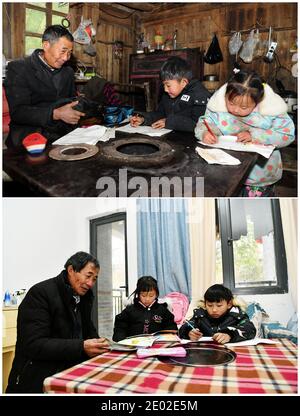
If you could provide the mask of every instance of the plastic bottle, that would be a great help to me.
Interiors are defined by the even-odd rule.
[[[4,306],[11,306],[11,297],[9,292],[7,291],[6,290],[4,297]]]

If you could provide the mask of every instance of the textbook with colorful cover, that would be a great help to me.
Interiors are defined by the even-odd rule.
[[[149,334],[143,334],[132,336],[118,342],[120,344],[129,346],[144,347],[151,347],[154,343],[165,342],[180,342],[180,339],[177,334],[177,330],[164,330]]]

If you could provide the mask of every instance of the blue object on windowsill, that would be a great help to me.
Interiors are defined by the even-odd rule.
[[[11,306],[11,297],[9,292],[7,291],[6,290],[4,297],[4,306]]]

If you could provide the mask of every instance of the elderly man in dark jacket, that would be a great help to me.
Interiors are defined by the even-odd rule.
[[[24,137],[31,133],[38,132],[43,135],[51,142],[73,130],[83,113],[72,108],[78,104],[77,100],[70,103],[70,99],[76,95],[74,79],[74,73],[71,67],[64,65],[70,59],[73,46],[73,35],[61,25],[52,25],[45,30],[42,40],[43,49],[36,49],[30,57],[13,61],[8,64],[6,77],[4,84],[11,117],[10,130],[6,143],[8,147],[20,146]]]
[[[7,393],[43,393],[43,379],[55,373],[61,371],[98,354],[109,345],[105,338],[99,338],[96,330],[91,320],[91,313],[93,297],[91,289],[95,283],[99,272],[99,263],[93,256],[84,252],[77,252],[65,264],[65,269],[57,276],[34,285],[28,292],[19,307],[17,323],[17,338],[15,356],[8,382]]]
[[[186,61],[179,57],[171,57],[162,66],[160,73],[160,78],[164,88],[164,92],[156,110],[151,112],[143,112],[140,114],[132,117],[130,122],[133,127],[141,125],[150,125],[154,128],[164,128],[181,131],[193,132],[200,116],[205,113],[207,102],[211,95],[202,84],[199,80],[192,78],[192,71],[190,66]]]

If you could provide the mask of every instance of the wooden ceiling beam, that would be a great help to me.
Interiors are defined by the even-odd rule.
[[[157,6],[157,4],[155,3],[137,3],[133,2],[135,3],[116,3],[127,8],[133,10],[144,12],[152,12]]]

